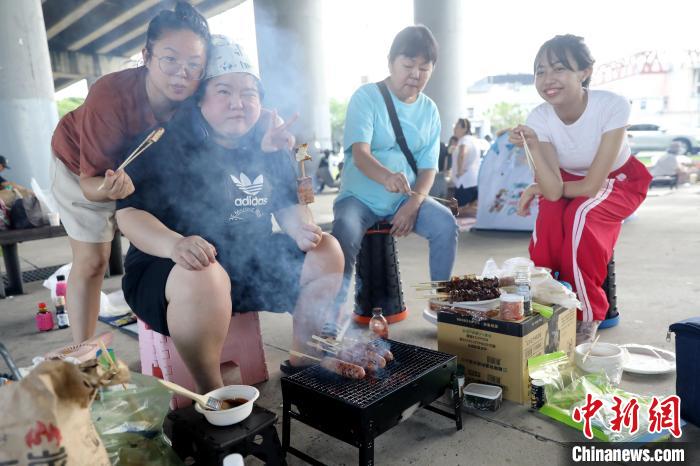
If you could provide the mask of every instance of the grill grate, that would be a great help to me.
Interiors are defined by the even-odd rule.
[[[391,340],[388,340],[394,359],[387,367],[375,375],[371,375],[362,380],[351,380],[332,374],[316,365],[288,377],[287,380],[308,389],[323,393],[341,401],[360,408],[364,408],[383,398],[392,392],[416,380],[429,371],[453,358],[451,355]]]

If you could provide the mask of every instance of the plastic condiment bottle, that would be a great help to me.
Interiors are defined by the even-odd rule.
[[[52,313],[48,309],[46,303],[40,302],[38,305],[38,311],[35,317],[36,326],[39,331],[49,331],[53,329],[54,325],[53,317]]]
[[[64,275],[58,275],[57,277],[57,281],[55,287],[55,294],[57,298],[61,296],[65,298],[67,289],[67,283]]]
[[[65,298],[62,296],[57,296],[56,301],[56,318],[57,324],[59,329],[64,329],[70,327],[69,318],[67,313],[65,309]]]
[[[370,320],[369,325],[370,331],[376,335],[381,338],[387,339],[389,335],[388,327],[389,327],[388,323],[385,317],[383,316],[381,307],[377,307],[372,309],[373,316]]]
[[[524,316],[529,316],[532,314],[531,309],[531,300],[530,277],[529,265],[520,265],[516,267],[515,274],[515,278],[516,294],[517,294],[523,297],[523,306]]]

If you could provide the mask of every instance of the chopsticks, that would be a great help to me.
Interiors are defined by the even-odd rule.
[[[583,363],[585,363],[587,359],[590,355],[591,351],[598,341],[600,337],[600,335],[598,335],[587,351],[582,360]]]
[[[536,167],[533,158],[526,140],[522,132],[522,130],[519,134],[523,140],[525,153],[529,168],[533,173],[534,175]]]
[[[165,129],[161,127],[152,131],[141,143],[127,158],[115,171],[123,170],[127,166],[149,147],[160,139],[164,133]],[[103,181],[98,188],[98,190],[103,190],[105,185],[105,181]]]

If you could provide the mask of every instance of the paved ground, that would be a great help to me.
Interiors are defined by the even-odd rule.
[[[602,332],[601,341],[620,343],[636,342],[672,349],[674,344],[665,340],[670,323],[699,314],[700,282],[697,266],[700,260],[700,185],[673,190],[655,189],[635,217],[625,225],[616,250],[618,303],[622,318],[621,326]],[[581,433],[529,412],[525,407],[507,402],[494,414],[464,413],[464,430],[457,433],[449,420],[423,410],[377,439],[375,448],[376,464],[423,464],[518,465],[562,464],[572,450],[565,442],[581,441]],[[33,319],[37,301],[48,299],[48,291],[33,283],[26,287],[28,294],[0,301],[0,339],[15,357],[19,365],[28,365],[33,356],[68,343],[71,335],[65,330],[36,335]],[[427,280],[427,246],[422,239],[413,236],[399,241],[401,271],[410,317],[390,328],[392,338],[431,348],[437,348],[435,327],[422,319],[423,301],[411,290],[410,284]],[[510,257],[526,254],[528,234],[506,232],[463,232],[460,237],[460,249],[455,273],[479,272],[490,256],[500,262]],[[271,379],[259,387],[262,394],[259,404],[281,414],[281,400],[279,363],[285,358],[290,342],[291,319],[287,316],[264,314],[262,318],[265,347]],[[356,464],[356,449],[295,422],[292,432],[292,444],[329,464]],[[60,238],[19,246],[24,267],[53,265],[70,261],[67,239]],[[630,376],[625,374],[621,387],[642,394],[667,395],[675,392],[675,376]],[[136,339],[116,331],[114,345],[118,354],[136,371],[139,366]],[[318,196],[314,207],[319,223],[330,222],[332,194]],[[689,425],[684,432],[682,441],[700,443],[700,429]],[[117,290],[121,282],[119,277],[106,280],[105,291]],[[99,324],[98,331],[108,330],[107,326]],[[290,464],[303,464],[291,457]]]

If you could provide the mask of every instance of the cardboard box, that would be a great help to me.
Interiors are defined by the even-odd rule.
[[[527,360],[532,357],[557,351],[565,351],[572,360],[575,346],[575,331],[576,314],[575,310],[558,307],[549,321],[537,314],[518,322],[503,321],[495,319],[475,320],[466,314],[449,311],[438,311],[438,350],[456,355],[459,363],[464,366],[467,381],[480,382],[497,385],[503,387],[503,398],[523,404],[529,404],[529,380],[527,370]]]

